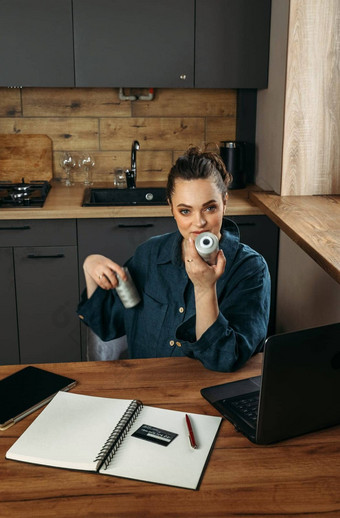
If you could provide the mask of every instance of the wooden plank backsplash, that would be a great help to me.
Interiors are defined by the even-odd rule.
[[[236,135],[236,117],[237,107],[236,90],[156,89],[154,101],[119,101],[117,88],[57,88],[34,88],[12,89],[0,88],[0,133],[45,134],[52,138],[54,161],[54,178],[64,177],[59,162],[62,152],[69,151],[77,156],[86,151],[92,152],[95,160],[94,181],[112,181],[112,173],[115,167],[129,168],[130,164],[130,152],[132,140],[137,139],[140,143],[140,150],[137,155],[138,177],[139,181],[155,181],[164,183],[171,166],[179,154],[183,152],[190,144],[202,146],[207,143],[218,146],[220,140],[234,140]],[[79,181],[83,180],[80,173]]]

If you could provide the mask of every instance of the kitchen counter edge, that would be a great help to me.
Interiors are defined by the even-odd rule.
[[[250,192],[250,199],[283,231],[295,242],[335,280],[340,284],[340,195],[334,195],[280,196],[272,192]]]
[[[75,185],[71,187],[66,187],[59,182],[51,181],[52,188],[42,208],[32,208],[28,207],[18,208],[0,208],[0,220],[55,219],[110,218],[141,217],[170,217],[172,216],[169,206],[131,206],[99,207],[83,207],[82,203],[84,192],[84,185]],[[230,191],[227,207],[226,215],[260,215],[264,212],[250,200],[249,195],[252,189],[256,189],[255,185],[249,188],[238,190]],[[104,185],[99,183],[93,187],[101,187]]]

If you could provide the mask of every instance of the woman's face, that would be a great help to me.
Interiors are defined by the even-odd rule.
[[[222,195],[212,178],[190,180],[176,179],[175,186],[171,201],[171,209],[179,230],[184,239],[193,238],[194,241],[200,233],[209,231],[216,235],[220,240],[221,235],[220,231],[226,203],[226,197],[223,201]]]

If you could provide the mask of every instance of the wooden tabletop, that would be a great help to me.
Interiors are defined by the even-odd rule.
[[[99,517],[194,517],[257,517],[315,516],[340,517],[340,426],[264,447],[256,446],[236,431],[228,421],[223,420],[217,439],[198,491],[189,490],[94,474],[28,464],[5,460],[5,453],[38,414],[39,410],[0,434],[0,517],[7,517]],[[187,358],[172,358],[55,364],[47,364],[42,367],[64,375],[76,378],[79,382],[73,392],[107,397],[132,399],[138,397],[146,404],[170,409],[214,415],[219,413],[200,396],[200,388],[207,386],[259,374],[263,355],[256,355],[245,367],[234,373],[220,373],[207,370],[197,361]],[[17,370],[23,366],[1,366],[0,379]]]
[[[279,196],[273,193],[261,192],[250,192],[250,199],[270,218],[332,277],[340,284],[340,196]]]
[[[56,181],[51,182],[52,187],[42,208],[0,208],[0,220],[39,219],[94,218],[145,217],[172,217],[170,209],[168,205],[158,206],[132,206],[100,207],[83,207],[82,204],[85,188],[83,184],[76,184],[70,187],[65,187],[65,185]],[[227,214],[232,215],[242,215],[263,214],[261,210],[249,198],[250,190],[257,187],[230,191],[227,209]],[[104,183],[97,183],[92,187],[112,187],[112,184]],[[164,186],[155,183],[150,186]],[[137,184],[142,187],[151,185]]]

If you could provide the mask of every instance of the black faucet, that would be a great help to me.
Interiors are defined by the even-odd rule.
[[[136,151],[140,149],[139,141],[135,140],[134,140],[132,144],[131,151],[131,166],[130,170],[127,170],[126,173],[127,187],[130,188],[136,188],[137,171],[136,158]]]

